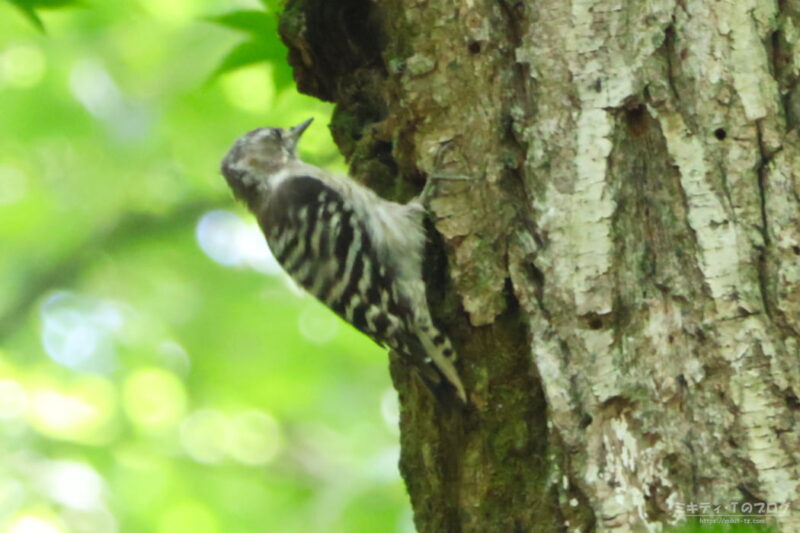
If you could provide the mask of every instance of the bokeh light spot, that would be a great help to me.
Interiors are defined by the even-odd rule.
[[[204,214],[199,221],[196,230],[196,237],[200,247],[211,259],[225,266],[250,268],[268,275],[281,275],[282,270],[271,253],[260,231],[256,225],[247,223],[235,213],[223,210],[217,210]]]
[[[53,521],[33,515],[22,515],[13,522],[8,530],[8,533],[63,533],[63,529]]]
[[[46,71],[46,61],[43,52],[37,47],[25,44],[18,44],[9,47],[0,54],[0,85],[4,84],[21,88],[28,88],[40,83]]]
[[[97,444],[106,442],[115,436],[109,427],[116,409],[116,396],[114,386],[104,378],[96,377],[87,377],[65,391],[36,385],[31,391],[28,413],[29,420],[34,427],[45,434],[73,441]]]
[[[218,411],[209,409],[202,409],[193,413],[182,422],[180,429],[181,444],[188,455],[198,462],[209,463],[215,463],[223,460],[228,446],[229,432],[229,426],[228,421],[224,414]]]
[[[280,427],[275,419],[266,413],[255,411],[249,411],[237,415],[231,422],[231,437],[229,443],[229,453],[237,461],[251,465],[261,465],[272,461],[280,451],[282,442]]]
[[[42,334],[42,342],[47,353],[54,361],[66,367],[84,370],[101,371],[110,371],[114,365],[114,336],[123,327],[124,319],[121,311],[115,304],[83,297],[67,291],[59,291],[46,299],[41,309],[43,323]]]
[[[54,500],[70,508],[81,510],[89,510],[99,508],[102,502],[103,480],[94,469],[84,463],[72,461],[53,461],[46,470],[43,481],[46,493]]]
[[[136,371],[127,378],[123,386],[123,400],[125,411],[134,423],[146,429],[162,429],[176,424],[183,415],[186,409],[187,399],[184,385],[174,374],[157,368],[146,368]]]
[[[273,105],[275,90],[271,65],[266,64],[258,64],[241,68],[227,74],[220,80],[223,90],[230,104],[245,111],[258,114],[267,113]]]
[[[58,314],[58,319],[51,319],[46,321],[45,326],[44,344],[46,350],[53,360],[67,367],[78,367],[99,350],[101,332],[86,321],[82,315],[75,311],[68,310]]]
[[[66,431],[85,424],[94,417],[95,411],[93,407],[80,399],[69,396],[53,390],[39,390],[33,394],[33,414],[45,429],[56,433]]]

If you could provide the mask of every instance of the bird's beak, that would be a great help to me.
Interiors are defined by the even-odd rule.
[[[299,139],[303,133],[309,126],[312,122],[314,118],[310,118],[300,124],[289,129],[289,135],[293,142],[292,148],[293,152],[296,149]]]

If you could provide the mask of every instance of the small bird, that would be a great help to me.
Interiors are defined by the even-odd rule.
[[[382,346],[387,346],[418,367],[424,379],[432,386],[441,383],[441,375],[452,385],[460,399],[466,403],[466,392],[454,364],[456,354],[448,337],[434,325],[430,314],[422,271],[425,238],[423,205],[417,200],[401,204],[382,199],[371,190],[351,179],[303,162],[296,155],[299,138],[311,123],[310,119],[290,129],[261,128],[250,131],[237,139],[221,163],[221,171],[237,199],[243,201],[256,218],[271,250],[286,272],[300,285],[352,325]]]

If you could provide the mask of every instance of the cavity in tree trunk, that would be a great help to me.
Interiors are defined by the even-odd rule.
[[[800,4],[797,0],[718,2],[654,0],[648,2],[576,1],[289,0],[280,25],[301,90],[338,104],[331,129],[355,176],[388,198],[405,201],[434,176],[461,176],[469,180],[439,180],[431,205],[434,245],[426,266],[435,316],[455,340],[471,404],[435,400],[402,364],[391,365],[401,401],[401,465],[420,532],[658,531],[692,513],[691,503],[729,506],[749,502],[790,507],[777,521],[783,531],[800,531],[798,392],[800,384],[800,161],[798,67]]]

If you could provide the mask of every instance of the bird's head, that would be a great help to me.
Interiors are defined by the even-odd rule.
[[[278,174],[297,158],[296,151],[299,138],[314,119],[310,119],[287,130],[280,128],[259,128],[248,132],[237,139],[222,161],[221,168],[222,173],[237,198],[246,202],[250,207],[254,207],[262,193],[267,191],[270,179]]]

